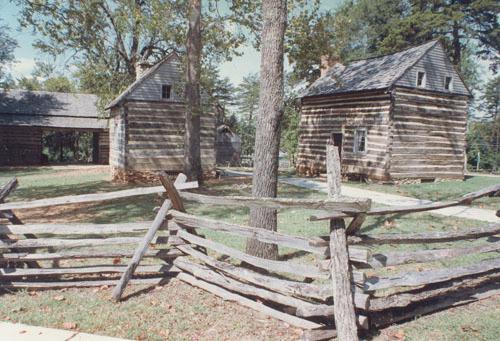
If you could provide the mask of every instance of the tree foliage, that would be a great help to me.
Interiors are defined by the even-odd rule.
[[[74,81],[63,75],[55,71],[56,69],[54,65],[46,63],[37,62],[33,71],[30,77],[25,76],[18,79],[15,85],[16,88],[25,90],[36,91],[62,92],[69,93],[73,93],[77,92],[77,87]]]
[[[496,76],[487,83],[480,101],[479,109],[482,115],[470,124],[467,136],[468,147],[467,152],[469,164],[476,165],[479,163],[480,168],[497,171],[500,167],[500,76]]]
[[[10,31],[8,26],[2,24],[1,19],[0,20],[0,87],[5,87],[10,81],[9,76],[5,69],[6,66],[14,61],[14,51],[17,46],[17,41],[9,35]]]
[[[11,0],[21,8],[20,22],[23,27],[33,28],[43,38],[36,40],[35,45],[40,51],[55,56],[66,56],[77,68],[76,76],[83,91],[98,94],[101,98],[101,104],[106,104],[129,85],[135,79],[137,62],[146,62],[152,65],[174,50],[184,56],[186,34],[187,2],[183,0],[100,0],[80,1],[62,0]],[[244,36],[237,30],[229,30],[232,16],[224,16],[214,9],[216,5],[215,1],[209,3],[204,9],[202,26],[203,44],[203,65],[212,65],[231,56],[244,40]]]

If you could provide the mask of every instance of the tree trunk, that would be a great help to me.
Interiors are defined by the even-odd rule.
[[[264,0],[262,4],[263,24],[261,36],[261,47],[260,90],[259,109],[256,121],[255,156],[254,173],[252,185],[252,195],[258,197],[276,197],[277,193],[278,159],[281,124],[284,108],[283,98],[284,94],[284,73],[283,68],[284,36],[287,11],[286,0]],[[251,208],[250,215],[250,225],[275,231],[277,227],[277,210],[262,208]],[[251,238],[247,243],[246,250],[249,254],[265,258],[274,259],[278,257],[278,246],[260,242]]]
[[[201,183],[203,174],[201,163],[200,138],[200,120],[201,110],[200,87],[201,51],[202,50],[201,33],[201,0],[189,0],[189,16],[188,23],[189,27],[187,37],[186,47],[187,55],[186,78],[185,94],[186,100],[186,106],[184,158],[184,171],[190,180],[197,180]]]

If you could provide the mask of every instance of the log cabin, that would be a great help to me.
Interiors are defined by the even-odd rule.
[[[400,182],[414,182],[464,178],[467,118],[468,106],[471,95],[462,78],[449,59],[442,44],[438,40],[427,43],[389,55],[351,62],[346,66],[323,59],[321,64],[327,64],[322,76],[301,94],[300,102],[301,112],[297,168],[299,173],[305,175],[317,175],[326,171],[325,166],[326,141],[331,138],[339,148],[342,173],[346,178],[363,178],[381,181]]]
[[[183,171],[185,119],[185,112],[186,108],[181,91],[183,78],[180,58],[176,53],[172,53],[153,66],[147,69],[144,65],[137,65],[137,79],[106,107],[110,114],[110,162],[113,180],[130,182],[137,181],[148,181],[156,179],[155,173],[160,170],[170,173],[177,173]],[[202,166],[205,172],[215,169],[215,147],[216,119],[214,113],[204,112],[201,118],[200,138]]]
[[[226,166],[241,166],[241,138],[227,125],[223,124],[217,127],[216,145],[216,161],[217,165]]]
[[[101,115],[97,105],[98,98],[94,95],[37,91],[15,90],[0,90],[0,166],[15,166],[40,165],[46,162],[47,156],[43,154],[43,134],[51,132],[84,132],[92,135],[92,162],[98,164],[108,164],[109,146],[108,120]]]

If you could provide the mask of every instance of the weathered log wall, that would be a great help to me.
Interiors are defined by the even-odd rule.
[[[121,170],[143,172],[162,170],[169,172],[178,172],[183,169],[184,139],[184,113],[185,107],[184,103],[130,101],[125,103],[123,109],[113,109],[114,120],[111,125],[111,163],[113,167]],[[201,120],[201,157],[204,170],[212,169],[215,165],[215,115],[205,112]]]
[[[111,115],[109,127],[110,137],[109,135],[110,144],[110,148],[109,163],[113,169],[125,169],[125,163],[126,135],[126,109],[122,107],[115,107],[111,109]]]
[[[332,133],[342,133],[342,174],[358,174],[374,179],[384,180],[454,178],[463,180],[465,159],[465,137],[468,101],[467,97],[399,87],[389,93],[377,92],[303,98],[302,103],[297,167],[300,174],[313,175],[326,172],[325,159],[326,141]],[[356,129],[366,129],[366,153],[354,153],[354,133]]]
[[[0,126],[0,166],[38,165],[42,163],[42,129],[38,127],[16,126]]]
[[[298,155],[298,169],[300,173],[308,173],[312,175],[326,171],[325,161],[326,157],[326,142],[331,133],[343,133],[341,153],[343,174],[350,173],[367,175],[373,178],[378,178],[382,179],[387,177],[387,171],[386,167],[388,159],[387,149],[389,138],[389,115],[391,104],[390,94],[379,91],[354,94],[305,98],[302,101]],[[354,153],[354,132],[356,128],[365,128],[367,132],[367,149],[365,153]]]
[[[99,132],[98,139],[98,158],[97,163],[105,165],[109,164],[110,148],[109,134],[108,130],[104,130],[106,131]]]
[[[395,179],[408,178],[455,178],[462,179],[464,175],[465,154],[465,138],[467,119],[467,111],[468,99],[464,96],[456,96],[399,88],[393,89],[394,105],[391,115],[390,165],[389,170],[391,178]]]

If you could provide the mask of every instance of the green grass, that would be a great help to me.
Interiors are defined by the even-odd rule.
[[[111,290],[79,289],[39,292],[34,295],[24,291],[0,294],[0,319],[50,327],[62,327],[65,322],[75,322],[81,331],[136,339],[161,340],[167,335],[173,340],[202,339],[228,339],[237,338],[278,340],[299,338],[297,332],[274,320],[267,319],[252,311],[230,303],[225,303],[211,295],[174,280],[158,290],[149,291],[137,286],[128,288],[128,293],[135,293],[131,298],[120,304],[112,304],[108,301]],[[441,339],[445,340],[466,339],[478,339],[493,340],[492,336],[500,334],[497,302],[493,309],[484,309],[480,304],[470,305],[470,309],[453,309],[390,328],[381,332],[380,337],[395,330],[402,330],[409,340]],[[39,198],[125,189],[132,186],[110,183],[107,169],[93,170],[34,169],[0,172],[0,184],[17,175],[21,184],[8,200],[29,200]],[[19,213],[25,222],[75,221],[100,223],[134,221],[154,218],[153,208],[161,202],[156,194],[93,204],[73,205],[56,209],[37,209]],[[486,224],[478,221],[419,213],[393,217],[369,217],[363,227],[363,233],[404,233],[430,231],[436,232],[471,228]],[[304,209],[283,209],[278,213],[278,231],[292,235],[311,236],[326,235],[329,230],[327,222],[311,222],[307,219],[317,211]],[[449,186],[457,183],[444,183],[398,186],[412,193],[435,199],[431,186],[438,186],[437,200],[443,200],[443,195],[455,196],[490,185],[491,178],[482,177],[478,180],[462,183],[468,187]],[[189,213],[240,224],[248,224],[249,208],[206,206],[186,202],[186,208]],[[497,256],[498,252],[456,258],[420,265],[410,265],[373,272],[380,275],[393,274],[400,271],[458,266]],[[222,181],[210,181],[202,193],[217,195],[249,195],[251,191],[249,179],[229,179]],[[371,247],[374,253],[382,252],[470,246],[485,242],[484,240],[449,243],[410,245],[384,245]],[[326,194],[283,184],[279,186],[279,196],[297,198],[325,198]],[[245,239],[207,230],[202,230],[207,237],[242,250],[245,246]],[[314,257],[282,247],[280,257],[297,262],[312,262]],[[358,185],[371,189],[388,187],[380,185]],[[59,301],[54,298],[63,295],[65,300]]]
[[[440,201],[451,200],[459,197],[465,194],[479,190],[489,186],[495,185],[500,183],[500,177],[472,176],[463,181],[449,181],[415,184],[388,185],[373,183],[354,182],[354,181],[349,182],[348,185],[364,189],[412,197],[425,200]],[[492,209],[500,209],[500,197],[490,198],[492,197],[485,197],[473,202],[474,206]]]

